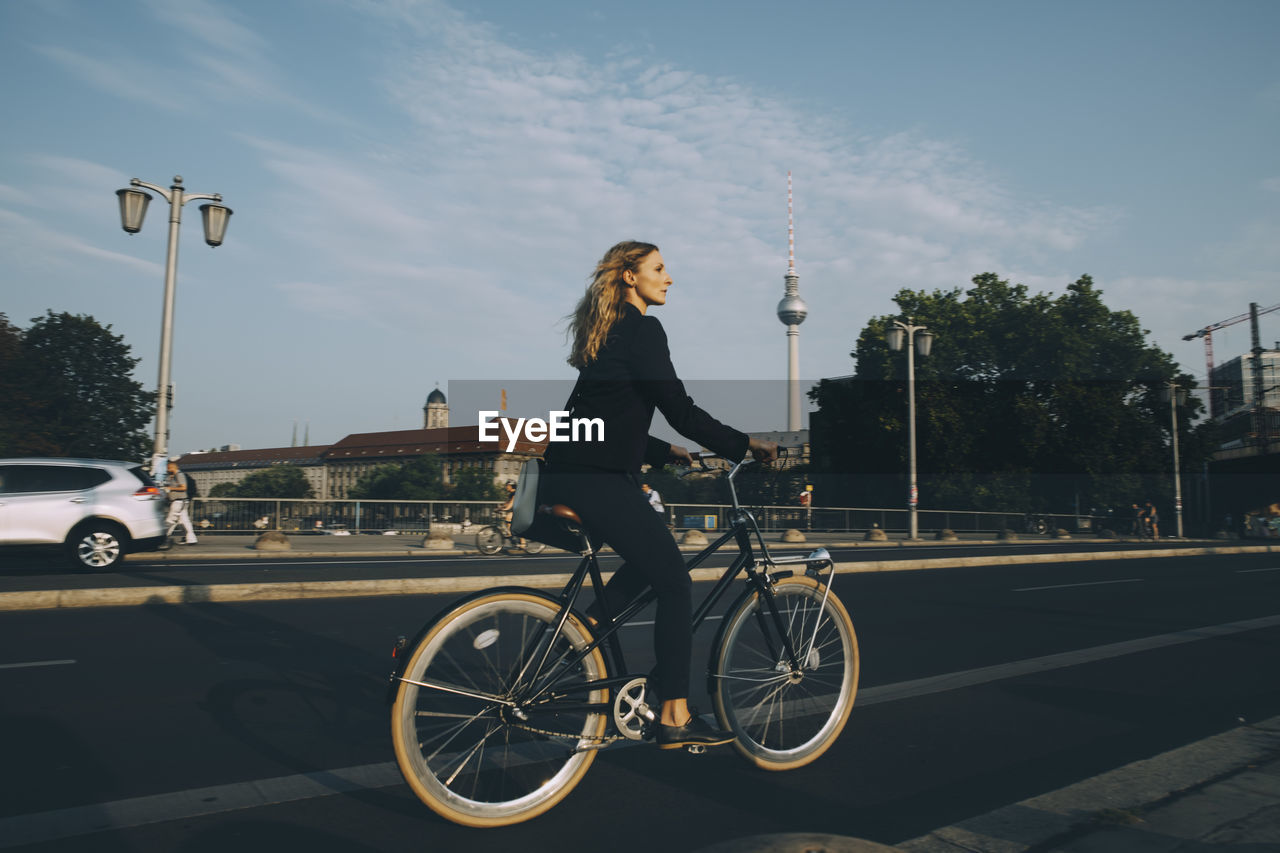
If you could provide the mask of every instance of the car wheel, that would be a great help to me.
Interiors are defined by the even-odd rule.
[[[105,522],[85,524],[75,530],[66,543],[67,555],[71,563],[78,568],[84,568],[94,570],[104,570],[112,568],[121,561],[126,551],[126,537],[118,526]]]

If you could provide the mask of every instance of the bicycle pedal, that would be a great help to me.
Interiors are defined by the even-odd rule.
[[[699,744],[689,744],[685,747],[689,753],[696,755],[705,753],[707,749],[705,745]]]

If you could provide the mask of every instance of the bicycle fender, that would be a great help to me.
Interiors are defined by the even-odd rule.
[[[717,656],[723,642],[730,622],[729,615],[737,613],[747,600],[756,595],[757,591],[749,585],[733,602],[731,606],[725,610],[726,617],[722,619],[710,648],[706,669],[706,688],[709,696],[714,696],[716,691],[714,675]]]

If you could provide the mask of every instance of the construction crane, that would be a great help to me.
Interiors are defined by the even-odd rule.
[[[1204,337],[1206,357],[1206,384],[1212,389],[1214,362],[1212,339],[1212,331],[1254,318],[1254,325],[1255,347],[1259,346],[1256,339],[1257,334],[1256,317],[1273,311],[1280,310],[1280,303],[1267,308],[1254,311],[1256,304],[1251,304],[1251,311],[1207,326],[1191,334],[1183,336],[1183,340],[1188,341]],[[1210,396],[1210,415],[1217,417],[1219,405],[1217,396]]]
[[[1183,336],[1183,341],[1189,341],[1198,338],[1204,338],[1205,344],[1207,370],[1206,381],[1211,382],[1214,365],[1214,360],[1212,342],[1212,332],[1231,325],[1248,320],[1252,316],[1249,311],[1240,315],[1207,326],[1191,334]],[[1280,309],[1280,303],[1257,311],[1257,317]]]

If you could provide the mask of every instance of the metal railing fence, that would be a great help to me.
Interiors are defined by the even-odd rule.
[[[766,506],[751,508],[762,530],[773,531],[795,528],[822,532],[863,531],[877,527],[887,532],[904,532],[909,530],[910,510],[885,508]],[[951,510],[918,510],[918,530],[934,532],[946,529],[959,533],[998,533],[1004,530],[1029,533],[1042,532],[1052,533],[1059,529],[1075,532],[1093,531],[1099,528],[1101,520],[1092,516],[1060,513],[1024,513]],[[713,521],[714,528],[724,528],[728,506],[708,504],[668,504],[669,520],[679,529],[702,526]]]
[[[383,501],[198,497],[192,500],[191,515],[194,526],[206,532],[248,533],[275,530],[294,533],[388,533],[425,535],[431,532],[457,533],[498,521],[497,504],[491,501]],[[764,506],[751,508],[763,530],[864,531],[877,527],[889,533],[909,530],[909,513],[906,509],[831,507]],[[1086,515],[1009,513],[943,510],[919,510],[919,530],[931,532],[947,529],[959,533],[997,533],[1005,529],[1034,533],[1041,519],[1048,533],[1060,528],[1074,533],[1098,529],[1101,520]],[[724,529],[730,506],[715,504],[667,504],[668,522],[677,529]]]

